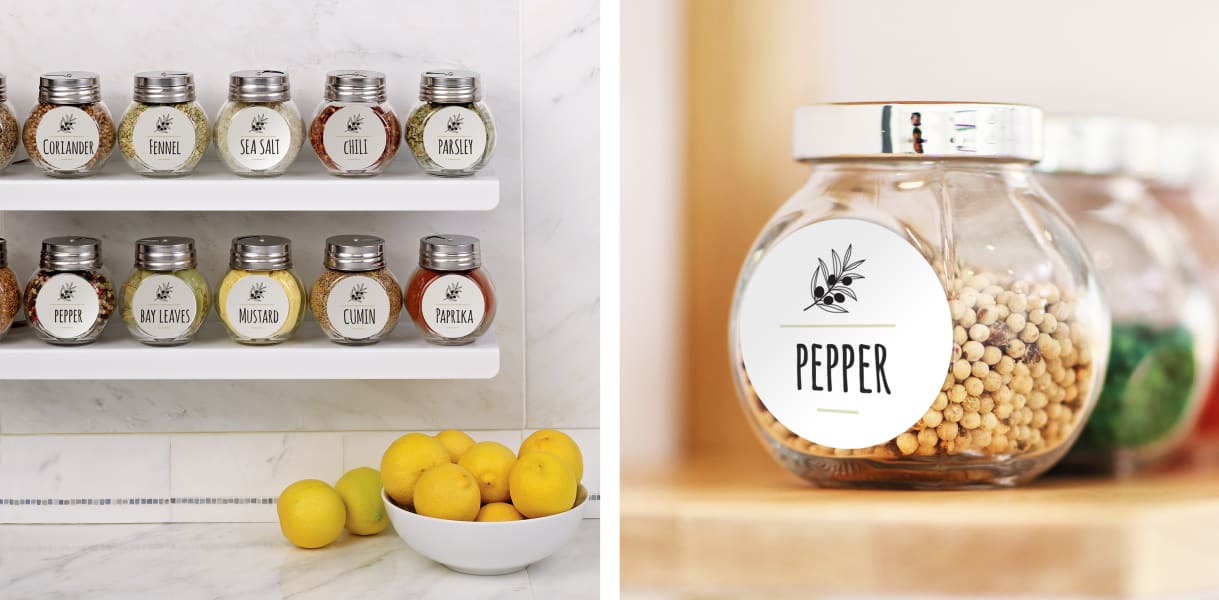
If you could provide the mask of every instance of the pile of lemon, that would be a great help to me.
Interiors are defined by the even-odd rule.
[[[344,474],[333,487],[321,480],[309,479],[290,484],[280,495],[277,506],[281,529],[287,539],[301,548],[321,548],[335,541],[345,528],[354,535],[376,535],[390,524],[381,496],[382,487],[395,504],[424,516],[461,521],[510,521],[548,516],[573,509],[583,472],[583,458],[579,447],[568,435],[556,430],[539,430],[524,440],[515,456],[510,448],[496,442],[475,442],[467,433],[448,429],[433,436],[413,432],[396,439],[383,454],[380,471],[365,466]]]
[[[423,516],[460,521],[507,521],[544,517],[573,509],[583,472],[583,456],[578,446],[567,434],[554,430],[540,430],[526,438],[515,455],[508,447],[496,442],[475,442],[466,432],[448,430],[432,436],[416,433],[406,434],[391,444],[382,458],[381,476],[386,494],[398,505]]]

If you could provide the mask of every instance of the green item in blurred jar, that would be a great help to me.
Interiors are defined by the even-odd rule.
[[[211,305],[210,289],[206,280],[196,269],[194,239],[178,237],[141,238],[136,245],[136,270],[123,286],[121,312],[122,317],[132,335],[144,344],[166,346],[184,344],[191,340],[205,320]]]

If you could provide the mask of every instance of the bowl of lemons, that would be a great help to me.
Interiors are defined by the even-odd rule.
[[[453,570],[474,575],[495,575],[516,572],[557,552],[574,536],[588,506],[588,492],[580,482],[583,474],[583,456],[578,446],[567,434],[554,430],[539,430],[525,439],[516,453],[499,442],[477,442],[461,431],[450,430],[432,436],[409,432],[392,443],[383,456],[381,465],[382,499],[395,532],[416,552]]]

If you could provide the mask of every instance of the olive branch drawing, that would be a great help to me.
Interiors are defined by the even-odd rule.
[[[61,118],[59,125],[59,132],[64,133],[70,133],[74,129],[75,121],[75,115],[69,114]]]
[[[366,296],[367,288],[365,284],[361,283],[353,287],[350,294],[350,302],[363,302]]]
[[[76,287],[73,282],[67,282],[60,287],[59,294],[59,301],[71,301],[75,295]]]
[[[447,301],[454,301],[458,300],[462,290],[460,282],[453,282],[446,288],[444,299]]]
[[[268,123],[268,117],[264,114],[258,114],[252,119],[250,131],[256,133],[261,133],[265,131],[266,126]]]
[[[356,133],[360,132],[363,121],[362,115],[356,114],[349,118],[346,125],[346,132],[351,133]]]
[[[159,117],[155,124],[155,131],[158,133],[165,133],[169,131],[172,125],[173,117],[167,114]]]
[[[851,263],[853,245],[849,245],[844,254],[840,257],[836,251],[832,249],[832,270],[823,259],[818,258],[818,266],[810,282],[810,293],[815,301],[802,310],[807,311],[815,306],[826,312],[845,314],[850,313],[843,305],[847,298],[857,302],[857,296],[850,287],[854,282],[866,278],[854,271],[864,263],[866,259],[860,259]]]
[[[254,285],[250,290],[249,297],[249,301],[257,301],[261,302],[264,298],[267,291],[266,284],[259,282]]]
[[[173,291],[173,287],[171,283],[166,282],[159,285],[155,292],[155,297],[153,298],[157,301],[165,302],[169,300]]]
[[[449,118],[446,127],[446,132],[453,133],[459,133],[463,124],[463,116],[460,114],[455,114]]]

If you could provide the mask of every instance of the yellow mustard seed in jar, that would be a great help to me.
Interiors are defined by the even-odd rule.
[[[219,316],[233,339],[241,343],[257,345],[276,344],[291,338],[303,318],[306,292],[303,283],[292,270],[290,239],[276,236],[257,235],[234,238],[232,245],[229,271],[222,280],[218,289],[216,306]]]

